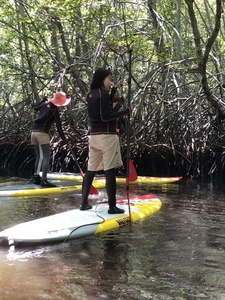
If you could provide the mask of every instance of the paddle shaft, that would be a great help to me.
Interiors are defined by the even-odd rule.
[[[82,177],[84,178],[85,175],[82,170],[78,162],[74,153],[72,149],[70,149],[70,151],[77,166]],[[90,194],[98,194],[98,190],[92,185],[90,189]]]
[[[85,174],[83,172],[78,162],[74,153],[72,149],[70,149],[71,153],[76,164],[82,177],[84,177]]]
[[[127,118],[126,126],[127,144],[127,154],[126,173],[126,182],[127,198],[128,202],[129,212],[130,224],[131,222],[131,215],[129,197],[129,169],[130,151],[130,115],[128,115]],[[129,74],[128,79],[128,107],[130,107],[131,99],[131,63],[132,49],[130,48],[128,49],[129,59],[128,70]]]
[[[126,178],[130,179],[129,178],[129,168],[130,150],[130,115],[128,115],[127,118],[126,126],[127,144],[127,156],[126,173]],[[129,74],[128,79],[128,107],[130,107],[131,99],[131,61],[132,49],[129,49],[128,53],[129,55],[129,61],[128,70]]]

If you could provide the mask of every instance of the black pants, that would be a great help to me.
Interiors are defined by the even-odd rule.
[[[36,156],[34,173],[35,175],[39,175],[39,174],[42,169],[42,180],[46,180],[47,178],[47,173],[49,169],[50,157],[50,144],[46,144],[42,145],[35,145],[34,147]]]
[[[112,208],[116,206],[116,183],[115,168],[112,168],[112,169],[105,171],[106,181],[106,190],[108,197],[108,203],[110,208]],[[82,204],[87,204],[88,202],[88,198],[90,190],[94,177],[96,173],[95,171],[87,171],[84,177],[82,187]]]

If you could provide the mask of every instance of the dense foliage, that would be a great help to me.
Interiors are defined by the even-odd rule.
[[[123,79],[124,83],[120,92],[127,95],[129,59],[127,53],[132,50],[131,104],[132,108],[130,143],[133,159],[139,175],[176,175],[217,178],[224,176],[224,118],[225,114],[224,91],[224,56],[225,48],[224,35],[225,21],[222,12],[222,0],[192,0],[178,1],[164,0],[129,1],[46,0],[39,1],[31,0],[14,1],[2,0],[0,15],[0,83],[1,87],[0,102],[1,107],[0,156],[1,169],[16,169],[20,175],[31,172],[34,159],[33,149],[30,145],[30,127],[35,116],[30,105],[46,94],[53,94],[59,87],[72,97],[72,105],[62,112],[64,129],[69,139],[73,142],[75,151],[84,170],[87,153],[87,136],[88,122],[85,103],[85,98],[93,71],[100,66],[112,68],[114,80]],[[51,170],[72,171],[74,167],[68,151],[53,128],[52,150],[53,154]],[[126,128],[122,137],[122,150],[125,158],[126,152]]]

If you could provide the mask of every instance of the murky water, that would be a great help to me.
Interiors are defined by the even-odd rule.
[[[180,300],[198,300],[202,299],[225,300],[225,187],[216,183],[201,183],[193,181],[184,181],[178,184],[155,186],[130,186],[130,195],[148,193],[156,194],[162,201],[163,206],[161,211],[141,222],[133,223],[131,227],[126,226],[110,233],[93,236],[58,244],[26,248],[18,248],[15,252],[11,252],[5,247],[0,247],[0,300],[34,300],[43,299],[66,300],[74,299],[79,300],[112,299],[125,300],[129,299]],[[0,198],[0,231],[16,224],[78,207],[82,196],[78,194],[64,194],[45,197],[25,198]],[[126,196],[125,188],[121,186],[118,192],[119,196]],[[103,191],[100,196],[102,200],[106,195]],[[96,202],[94,196],[90,203]]]

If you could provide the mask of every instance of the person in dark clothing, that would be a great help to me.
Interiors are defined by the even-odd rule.
[[[105,171],[106,181],[106,190],[108,197],[108,202],[109,206],[108,213],[111,214],[124,213],[125,211],[116,206],[116,182],[115,169],[123,165],[120,148],[119,138],[116,129],[116,120],[120,117],[131,114],[131,108],[127,108],[120,111],[113,112],[112,102],[109,93],[109,92],[113,84],[112,81],[112,75],[110,71],[99,67],[95,72],[92,79],[91,88],[87,95],[87,103],[88,113],[90,121],[89,152],[88,169],[84,177],[82,187],[82,202],[79,209],[84,210],[92,209],[92,206],[88,204],[88,197],[90,190],[96,171],[103,170]]]
[[[69,104],[72,98],[66,98],[66,94],[63,92],[56,92],[53,98],[48,101],[47,96],[39,103],[33,106],[34,110],[40,111],[37,117],[32,126],[31,133],[31,142],[34,146],[36,157],[35,165],[34,170],[34,184],[39,184],[46,187],[55,187],[55,185],[51,183],[47,180],[47,173],[49,168],[50,156],[50,139],[49,132],[51,125],[55,122],[60,136],[66,145],[68,143],[64,134],[61,126],[61,122],[59,114],[58,107],[64,106]],[[42,178],[39,174],[42,168]]]

